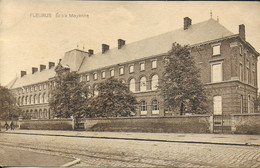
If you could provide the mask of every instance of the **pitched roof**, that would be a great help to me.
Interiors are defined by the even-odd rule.
[[[69,64],[70,68],[75,70],[79,70],[79,72],[84,72],[104,67],[138,59],[144,58],[150,56],[155,56],[161,54],[166,53],[172,48],[172,43],[177,42],[182,45],[191,45],[204,42],[213,40],[228,36],[235,35],[213,19],[208,20],[197,24],[191,25],[186,31],[182,28],[162,34],[124,45],[121,49],[115,48],[108,50],[104,54],[100,53],[95,54],[89,57],[84,51],[77,50],[78,53],[74,50],[67,52],[64,57],[61,63],[65,65]],[[10,88],[16,88],[32,84],[43,82],[55,76],[55,72],[54,67],[50,69],[46,69],[40,72],[37,72],[33,74],[29,74],[15,80],[14,80],[7,85]]]
[[[45,69],[40,72],[39,71],[34,73],[35,74],[29,74],[24,76],[17,79],[13,85],[8,85],[8,88],[16,88],[32,84],[34,84],[46,81],[50,78],[54,77],[56,73],[55,72],[54,67],[50,68],[52,69]]]
[[[209,20],[196,24],[190,26],[187,30],[183,30],[183,28],[172,31],[152,37],[128,44],[127,44],[120,49],[115,48],[107,51],[105,54],[99,53],[85,59],[79,71],[79,72],[83,72],[92,70],[104,67],[138,59],[143,58],[150,56],[166,53],[171,49],[173,43],[176,42],[182,45],[191,45],[224,37],[229,36],[234,34],[228,30],[223,26],[213,19],[209,19]]]

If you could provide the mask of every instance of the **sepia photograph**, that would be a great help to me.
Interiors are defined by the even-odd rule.
[[[31,0],[0,0],[0,167],[128,167],[221,168],[260,168],[260,60],[260,1],[199,1],[123,1]]]

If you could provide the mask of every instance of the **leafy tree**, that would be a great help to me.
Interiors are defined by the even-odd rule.
[[[99,83],[97,86],[98,95],[93,97],[91,103],[91,117],[115,117],[122,116],[126,117],[131,115],[131,113],[135,113],[136,109],[135,105],[137,104],[137,100],[129,90],[129,88],[124,84],[118,80],[112,77],[113,78],[109,78],[103,82]]]
[[[68,118],[72,116],[77,117],[85,117],[89,115],[89,105],[88,105],[90,97],[90,93],[88,88],[85,84],[84,82],[80,82],[79,80],[80,76],[77,72],[71,72],[67,69],[63,69],[61,68],[57,70],[56,71],[55,82],[55,86],[53,91],[52,93],[52,97],[50,101],[50,107],[54,114],[54,117],[61,118]]]
[[[19,107],[15,105],[15,99],[10,90],[7,88],[0,85],[0,118],[4,119],[5,120],[11,119],[13,118],[17,118],[19,116],[19,112],[21,111]]]
[[[165,72],[166,72],[164,78],[162,79],[162,83],[160,87],[161,93],[164,99],[164,103],[166,107],[168,107],[172,111],[178,107],[180,111],[180,115],[182,115],[186,112],[195,113],[207,113],[207,95],[204,88],[202,83],[200,80],[200,70],[196,67],[194,59],[190,54],[189,49],[188,51],[188,46],[182,46],[176,43],[174,43],[171,50],[169,52],[169,56],[166,63]]]

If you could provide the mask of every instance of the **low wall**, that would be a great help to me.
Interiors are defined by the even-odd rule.
[[[256,134],[260,135],[260,115],[259,113],[255,113],[253,114],[233,114],[232,117],[232,131],[237,134]]]
[[[52,119],[48,120],[23,120],[19,121],[20,125],[20,129],[24,129],[39,130],[73,130],[73,124],[72,119]]]
[[[2,120],[0,122],[0,130],[5,130],[5,125],[6,121]],[[16,129],[17,128],[19,127],[18,121],[14,120],[13,123]],[[9,130],[10,128],[10,126],[11,120],[8,120],[7,123],[9,126]]]
[[[182,116],[164,117],[160,117],[138,118],[120,118],[98,119],[87,119],[85,123],[85,129],[88,131],[111,131],[134,132],[150,132],[181,133],[210,133],[210,116],[206,115],[198,115],[194,116]]]

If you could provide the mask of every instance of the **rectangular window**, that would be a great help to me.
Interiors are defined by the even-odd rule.
[[[93,73],[93,79],[96,80],[98,79],[97,74],[98,73]]]
[[[240,62],[239,69],[239,78],[241,82],[243,79],[243,74],[242,70],[243,66]]]
[[[104,79],[106,75],[105,76],[105,71],[102,71],[102,75],[101,73],[102,79]]]
[[[252,81],[252,85],[255,86],[255,73],[256,72],[252,71],[252,78],[251,76]]]
[[[86,75],[86,81],[89,82],[90,80],[89,75]]]
[[[240,45],[239,48],[239,53],[241,57],[242,55],[242,45]]]
[[[145,64],[144,63],[140,63],[140,71],[144,71],[145,69]]]
[[[113,77],[114,75],[114,69],[111,69],[110,72],[110,76]]]
[[[158,68],[157,67],[157,60],[153,60],[152,63],[152,69]]]
[[[220,96],[214,96],[213,99],[213,105],[214,115],[221,115],[222,113],[222,97]]]
[[[122,75],[124,74],[124,67],[120,67],[119,70],[119,74]]]
[[[249,81],[249,68],[248,67],[246,68],[245,77],[246,79],[245,80],[248,85]]]
[[[134,65],[130,65],[129,68],[129,73],[133,73],[134,71]]]
[[[217,64],[212,64],[212,71],[211,76],[212,74],[211,80],[212,78],[212,83],[217,82],[221,82],[223,80],[222,77],[222,63],[215,63]]]
[[[218,55],[220,55],[220,45],[215,45],[217,46],[213,46],[213,56]]]

